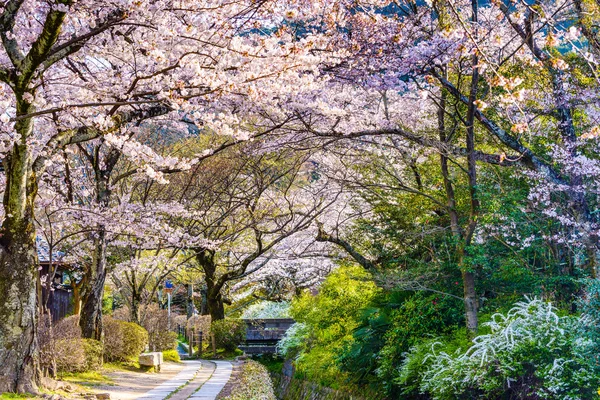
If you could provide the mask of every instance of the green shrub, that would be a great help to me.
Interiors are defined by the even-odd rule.
[[[163,357],[163,361],[165,361],[180,362],[181,360],[179,354],[177,350],[171,349],[170,350],[166,350],[162,351]]]
[[[246,333],[246,325],[244,321],[237,319],[224,319],[211,322],[211,332],[214,336],[217,348],[223,348],[226,350],[233,351],[244,341]]]
[[[105,340],[104,357],[106,361],[126,361],[134,359],[142,353],[148,344],[148,334],[146,330],[137,324],[114,319],[107,317],[104,321]]]
[[[372,300],[379,290],[373,282],[370,274],[361,267],[351,266],[341,266],[329,275],[320,287],[318,295],[305,292],[292,301],[291,312],[297,323],[294,328],[286,333],[286,337],[280,347],[289,356],[295,357],[296,372],[305,379],[323,386],[346,390],[349,375],[340,370],[337,360],[342,350],[354,340],[353,333],[360,321],[361,309]]]
[[[97,370],[102,367],[103,353],[103,348],[102,343],[96,340],[92,339],[82,339],[85,357],[85,371],[92,371]]]
[[[513,398],[568,399],[572,400],[596,398],[596,391],[600,383],[600,378],[589,363],[591,358],[587,351],[589,339],[580,336],[582,320],[572,317],[560,317],[554,307],[537,299],[517,303],[506,315],[497,314],[485,325],[491,333],[477,336],[468,349],[460,349],[452,353],[446,352],[442,343],[438,349],[434,343],[426,355],[418,347],[407,358],[402,367],[404,377],[416,376],[413,371],[416,364],[425,362],[419,386],[420,392],[430,394],[433,399],[480,398],[490,399]]]

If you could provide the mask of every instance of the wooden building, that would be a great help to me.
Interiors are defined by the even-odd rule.
[[[52,317],[53,322],[63,318],[73,313],[73,288],[71,283],[73,278],[71,265],[63,263],[64,253],[53,251],[52,260],[50,260],[50,253],[48,243],[39,236],[36,241],[39,264],[39,269],[40,281],[38,281],[38,303],[46,301],[46,307]],[[49,293],[46,285],[42,283],[42,278],[54,273]]]

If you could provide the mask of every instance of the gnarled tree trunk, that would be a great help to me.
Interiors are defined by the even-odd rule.
[[[82,306],[80,318],[80,325],[83,337],[97,340],[101,340],[102,334],[102,304],[104,288],[107,273],[106,264],[106,243],[104,230],[101,230],[95,242],[92,264],[86,272],[86,283],[82,297]]]
[[[36,327],[38,314],[36,302],[37,292],[36,283],[38,279],[37,258],[35,242],[35,230],[33,224],[34,201],[37,190],[35,176],[32,171],[32,159],[30,150],[25,142],[33,128],[31,120],[23,120],[16,124],[16,128],[22,135],[22,141],[15,145],[9,156],[4,161],[7,178],[7,182],[3,200],[6,216],[0,231],[0,392],[27,392],[36,393],[40,375]]]

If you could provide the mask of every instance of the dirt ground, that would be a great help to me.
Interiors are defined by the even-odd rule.
[[[127,400],[136,399],[143,394],[164,382],[175,377],[185,366],[183,363],[164,362],[161,367],[161,373],[147,373],[128,371],[116,371],[105,374],[114,381],[114,385],[105,385],[95,386],[89,390],[98,393],[110,393],[110,400]]]

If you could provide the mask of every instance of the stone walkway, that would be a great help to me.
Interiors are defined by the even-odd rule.
[[[191,380],[203,365],[201,361],[184,361],[186,365],[182,371],[178,373],[175,377],[163,383],[139,397],[138,399],[149,400],[163,400],[174,391]]]
[[[194,378],[185,386],[180,390],[173,394],[168,400],[187,400],[195,392],[207,381],[210,379],[216,367],[215,363],[209,361],[201,360],[202,366],[200,370],[199,369]]]
[[[232,366],[231,362],[225,361],[211,361],[216,364],[216,369],[209,380],[201,386],[201,388],[190,397],[190,399],[205,400],[215,400],[217,395],[220,393],[230,378],[232,371]]]
[[[205,400],[215,400],[230,378],[232,371],[232,364],[227,361],[217,361],[196,360],[192,361],[183,361],[186,365],[183,370],[174,377],[142,395],[137,399],[148,400],[163,400],[181,387],[181,389],[170,397],[170,400],[184,400],[188,399]]]

